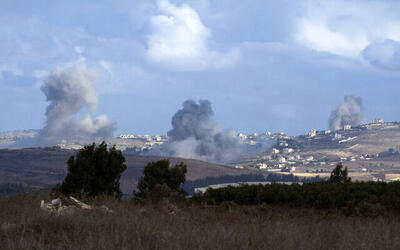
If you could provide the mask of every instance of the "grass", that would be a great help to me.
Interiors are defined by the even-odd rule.
[[[188,204],[174,204],[166,202],[158,206],[146,205],[137,205],[130,201],[118,201],[102,198],[90,201],[89,204],[104,204],[115,211],[110,214],[100,210],[90,211],[77,211],[72,215],[58,216],[39,210],[40,199],[49,199],[46,194],[15,195],[0,199],[0,249],[7,249],[323,249],[400,249],[400,216],[395,213],[391,213],[375,218],[349,217],[342,216],[337,211],[262,205],[256,206],[239,206],[225,202],[219,206],[211,206]]]

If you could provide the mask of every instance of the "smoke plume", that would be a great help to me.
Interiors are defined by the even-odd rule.
[[[210,101],[206,100],[201,100],[197,103],[192,100],[188,100],[183,103],[183,108],[176,112],[172,119],[172,128],[168,133],[169,140],[151,153],[171,156],[197,159],[214,162],[225,163],[236,159],[241,153],[245,152],[245,145],[235,133],[231,130],[221,131],[213,120],[214,113],[212,109]]]
[[[79,63],[65,70],[56,69],[45,79],[40,91],[44,93],[49,104],[46,109],[46,117],[45,126],[39,131],[38,136],[29,141],[22,141],[21,143],[30,146],[52,146],[61,143],[77,143],[82,144],[102,140],[109,138],[114,130],[114,126],[105,115],[101,115],[92,120],[91,114],[96,111],[98,103],[98,97],[92,85],[98,78],[96,71],[88,68],[82,63]]]
[[[362,101],[361,97],[345,96],[344,99],[344,103],[331,112],[329,121],[329,125],[330,129],[335,130],[342,129],[344,125],[348,125],[355,126],[363,124],[364,118],[362,112]]]

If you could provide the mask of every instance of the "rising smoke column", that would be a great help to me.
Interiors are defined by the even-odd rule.
[[[364,118],[362,112],[362,97],[346,96],[344,98],[344,103],[331,112],[329,121],[329,125],[330,129],[335,130],[342,129],[344,125],[350,125],[355,126],[363,124]]]
[[[62,142],[77,143],[83,144],[106,139],[113,135],[114,125],[108,121],[107,116],[102,115],[92,119],[90,114],[96,111],[98,104],[98,97],[92,85],[98,78],[96,71],[89,69],[82,63],[79,63],[64,70],[56,69],[45,79],[40,91],[44,93],[49,104],[46,109],[46,118],[45,125],[40,131],[37,138],[32,142],[33,146],[52,146]]]
[[[183,103],[183,108],[176,112],[172,119],[172,128],[168,133],[169,141],[162,145],[158,150],[157,154],[162,154],[177,157],[191,158],[209,161],[213,162],[226,163],[236,159],[241,153],[245,152],[244,145],[232,130],[221,131],[213,120],[214,114],[209,100],[201,100],[197,103],[192,100],[188,100]]]

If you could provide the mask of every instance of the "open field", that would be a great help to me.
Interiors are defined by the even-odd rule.
[[[382,217],[374,218],[344,217],[333,211],[261,205],[257,206],[228,206],[174,205],[168,202],[158,206],[140,206],[128,201],[117,202],[111,200],[97,199],[90,204],[105,204],[115,211],[111,215],[100,211],[77,211],[72,215],[56,216],[40,210],[39,205],[43,195],[20,196],[0,199],[0,244],[3,249],[324,249],[398,249],[400,245],[400,216],[396,214],[388,214]]]

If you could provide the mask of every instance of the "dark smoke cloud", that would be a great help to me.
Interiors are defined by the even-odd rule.
[[[52,146],[61,143],[76,143],[83,144],[106,139],[113,135],[114,128],[114,124],[110,123],[106,115],[101,115],[93,119],[90,114],[96,111],[98,103],[98,97],[91,85],[98,79],[97,74],[94,70],[88,69],[83,63],[79,63],[65,70],[55,69],[44,81],[41,90],[44,93],[49,104],[46,109],[46,117],[45,126],[39,131],[38,136],[30,140],[16,142],[22,146]]]
[[[248,153],[247,146],[232,130],[221,130],[216,124],[213,119],[214,115],[210,101],[206,100],[201,100],[197,103],[192,100],[188,100],[183,103],[183,108],[176,112],[172,119],[172,128],[168,133],[169,140],[161,146],[150,152],[150,154],[157,154],[178,157],[198,159],[212,162],[223,163],[228,163],[238,159]]]
[[[344,103],[331,112],[329,121],[329,125],[330,129],[335,130],[342,129],[344,125],[348,125],[355,126],[360,125],[364,123],[364,118],[362,112],[362,97],[346,96],[344,98]]]

